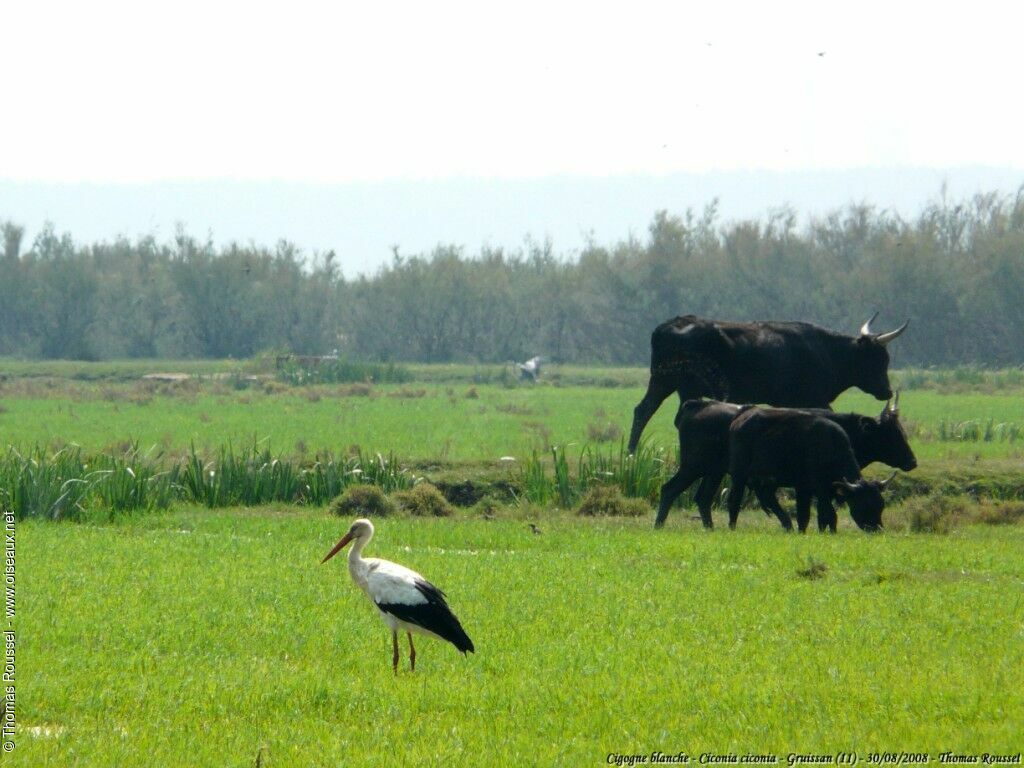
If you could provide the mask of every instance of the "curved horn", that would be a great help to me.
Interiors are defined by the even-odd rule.
[[[878,486],[879,490],[883,489],[894,479],[898,472],[894,471],[890,476],[890,477],[883,481],[879,481]]]
[[[861,336],[872,336],[870,328],[871,323],[876,319],[879,313],[876,311],[869,320],[865,322],[861,328],[860,333]]]
[[[885,346],[904,332],[909,324],[909,318],[902,326],[892,331],[886,333],[878,334],[875,338],[876,341],[883,346]]]
[[[884,420],[897,418],[899,414],[899,402],[900,392],[897,390],[894,398],[887,401],[880,415],[880,420],[884,421]]]

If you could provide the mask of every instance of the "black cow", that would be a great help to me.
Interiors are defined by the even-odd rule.
[[[662,486],[655,527],[662,526],[675,499],[699,478],[701,482],[696,493],[696,500],[704,527],[712,528],[711,507],[721,482],[728,470],[729,452],[729,427],[736,416],[749,407],[715,401],[689,400],[681,405],[675,420],[680,442],[680,466],[675,475]],[[854,413],[838,413],[823,409],[804,409],[809,413],[824,417],[840,425],[848,436],[858,464],[861,469],[876,461],[907,471],[915,469],[917,462],[900,422],[898,412],[899,392],[891,406],[888,401],[877,419]],[[761,503],[766,512],[771,513],[771,507]]]
[[[804,533],[809,520],[811,496],[817,497],[818,529],[836,531],[837,519],[831,503],[833,498],[848,503],[853,521],[864,531],[874,531],[882,528],[881,514],[885,506],[881,491],[889,481],[874,482],[863,479],[849,438],[843,428],[830,419],[804,410],[750,407],[734,418],[729,428],[729,471],[732,481],[727,502],[730,528],[734,528],[746,485],[753,487],[763,505],[767,503],[786,529],[792,528],[789,516],[778,504],[775,494],[777,487],[793,487],[796,493],[798,527]]]
[[[677,391],[681,401],[704,396],[739,403],[763,403],[776,406],[826,408],[842,391],[855,386],[883,401],[893,397],[888,378],[889,355],[885,347],[905,330],[910,321],[894,331],[874,335],[869,328],[874,316],[862,326],[859,336],[847,336],[803,322],[768,322],[736,323],[702,319],[689,315],[666,321],[655,329],[651,338],[651,376],[646,394],[635,409],[628,450],[634,452],[644,428],[665,398]]]

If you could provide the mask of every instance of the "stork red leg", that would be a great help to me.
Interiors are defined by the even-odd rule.
[[[416,652],[414,647],[412,634],[407,632],[408,637],[409,641],[410,653],[410,668],[413,672],[415,669]]]
[[[399,655],[399,646],[398,642],[397,631],[392,631],[393,647],[393,656],[392,660],[393,670],[396,675],[398,671]]]

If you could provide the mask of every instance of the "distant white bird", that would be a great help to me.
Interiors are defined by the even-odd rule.
[[[540,374],[542,359],[539,355],[525,362],[521,363],[517,366],[521,373],[521,378],[536,381]]]
[[[475,652],[474,645],[445,601],[445,593],[414,571],[387,560],[362,557],[362,551],[374,534],[374,526],[369,519],[356,519],[342,538],[320,563],[325,563],[351,541],[355,542],[348,556],[348,568],[353,580],[367,594],[392,632],[393,644],[392,667],[397,675],[399,657],[398,631],[406,631],[409,641],[411,670],[415,669],[416,654],[412,636],[413,632],[449,641],[462,653]]]

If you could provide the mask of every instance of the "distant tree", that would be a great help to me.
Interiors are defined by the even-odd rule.
[[[97,298],[99,282],[95,266],[88,253],[76,253],[71,236],[66,233],[58,237],[51,224],[47,224],[36,238],[27,259],[35,266],[36,274],[33,317],[31,324],[37,336],[41,355],[48,358],[81,359],[94,359],[95,353],[90,335],[99,309]]]
[[[761,218],[718,223],[716,200],[701,213],[656,211],[644,237],[629,236],[610,244],[589,243],[576,257],[558,255],[550,241],[527,240],[521,249],[483,248],[473,256],[456,245],[440,245],[428,253],[405,255],[395,245],[392,260],[372,275],[345,281],[334,253],[306,255],[286,240],[272,248],[234,243],[220,249],[179,230],[172,243],[159,244],[151,236],[80,246],[48,225],[22,254],[22,228],[10,222],[0,223],[4,246],[0,267],[0,354],[55,357],[138,356],[244,357],[273,348],[315,355],[337,349],[351,357],[373,360],[504,362],[542,355],[559,361],[646,365],[651,328],[669,317],[687,313],[726,319],[797,319],[852,333],[877,309],[881,328],[912,319],[912,328],[894,353],[896,364],[1024,363],[1024,303],[1024,189],[1016,195],[983,194],[953,202],[943,193],[912,220],[860,203],[815,219],[800,229],[796,212],[784,206]]]
[[[4,247],[4,259],[7,261],[13,261],[18,259],[20,255],[21,244],[24,232],[24,228],[8,221],[0,225],[0,232],[2,232]]]

